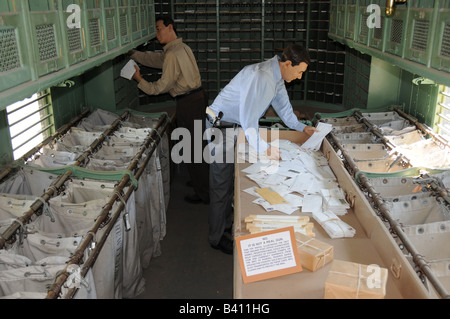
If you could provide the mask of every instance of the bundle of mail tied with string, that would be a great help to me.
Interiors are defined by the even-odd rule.
[[[241,171],[258,185],[242,190],[256,197],[253,202],[263,207],[268,214],[276,211],[291,215],[295,212],[301,211],[306,216],[290,216],[295,219],[290,221],[283,214],[250,216],[246,221],[247,229],[254,232],[269,230],[285,227],[290,223],[294,223],[296,231],[314,238],[314,233],[309,219],[310,215],[316,222],[320,224],[331,238],[353,237],[356,233],[354,228],[341,220],[339,216],[345,215],[350,207],[341,188],[324,155],[320,150],[305,148],[305,144],[301,146],[288,140],[277,139],[269,143],[279,148],[281,160],[270,160],[261,155],[257,156],[253,149],[246,143],[238,144],[238,160],[247,160],[252,164]],[[313,147],[317,149],[317,142],[315,142]],[[324,129],[320,128],[323,135]]]

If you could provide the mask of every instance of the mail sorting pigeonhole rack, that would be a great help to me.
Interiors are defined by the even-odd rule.
[[[3,174],[0,186],[2,246],[0,253],[1,263],[0,286],[2,298],[133,298],[146,287],[141,271],[148,266],[152,256],[161,255],[160,241],[165,235],[165,212],[168,199],[168,142],[166,131],[169,121],[166,113],[151,114],[126,111],[121,115],[98,109],[88,115],[84,114],[38,148],[36,154],[29,154],[16,162],[16,167]]]
[[[160,2],[161,12],[167,11],[172,12],[179,34],[198,57],[198,64],[205,87],[212,100],[243,66],[271,58],[289,44],[300,43],[309,48],[312,61],[305,76],[305,83],[288,87],[289,97],[295,101],[307,99],[329,103],[341,103],[343,96],[345,51],[327,38],[329,13],[332,12],[328,1],[313,1],[309,2],[299,1],[265,2],[255,0],[242,2],[238,1],[184,1]]]
[[[396,258],[409,261],[399,266],[402,262],[392,263],[391,274],[400,280],[405,272],[404,266],[416,272],[417,276],[423,284],[423,290],[427,298],[448,298],[449,282],[448,262],[450,254],[445,244],[448,233],[450,215],[447,189],[450,171],[447,159],[448,147],[438,135],[428,131],[424,132],[423,127],[405,114],[397,107],[394,112],[380,112],[364,113],[360,110],[352,110],[354,118],[359,122],[364,122],[377,144],[366,143],[367,139],[358,145],[353,138],[350,144],[338,134],[330,133],[327,138],[330,143],[330,151],[343,163],[373,209],[385,225],[402,255]],[[379,171],[360,164],[367,160],[377,159],[388,154],[395,154],[403,164],[404,168],[394,172]],[[333,114],[328,114],[321,118],[323,114],[319,114],[316,118],[329,123],[343,123],[342,116],[333,117]],[[376,152],[370,150],[374,145],[381,146]],[[427,133],[432,137],[425,139]],[[365,155],[363,150],[369,150]]]

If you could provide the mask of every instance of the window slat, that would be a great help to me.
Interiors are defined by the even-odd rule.
[[[8,120],[14,159],[17,159],[34,147],[43,141],[45,137],[50,135],[54,125],[53,122],[52,105],[46,101],[51,101],[50,95],[50,91],[46,90],[20,102],[15,103],[7,107],[6,112]],[[30,145],[35,143],[36,145]]]
[[[37,98],[30,101],[24,104],[23,105],[12,110],[8,110],[11,106],[7,107],[7,111],[7,115],[10,115],[14,113],[15,112],[17,112],[30,105],[31,104],[41,100],[46,97],[49,96],[49,93],[45,94],[43,94],[37,97]]]
[[[10,124],[10,127],[14,126],[19,123],[25,120],[39,112],[43,111],[44,110],[49,107],[49,104],[47,104],[39,108],[33,112],[22,118],[18,120],[13,123]]]
[[[30,137],[19,145],[14,148],[13,147],[13,151],[15,151],[22,147],[24,145],[28,143],[28,142],[44,132],[45,132],[53,126],[53,124],[50,124],[42,129],[38,132]]]
[[[39,121],[35,122],[28,127],[11,137],[11,139],[14,139],[20,135],[26,132],[30,129],[38,124],[43,122],[48,119],[53,115],[49,114],[44,117],[42,117]]]
[[[447,115],[443,114],[450,110],[450,104],[448,100],[450,97],[450,87],[441,86],[439,92],[438,100],[436,107],[436,115],[437,117],[435,121],[435,131],[439,134],[443,135],[447,135],[449,132],[448,128],[444,127],[450,124],[450,119]]]
[[[445,121],[450,123],[450,118],[443,114],[441,113],[436,114],[442,119],[445,120]]]

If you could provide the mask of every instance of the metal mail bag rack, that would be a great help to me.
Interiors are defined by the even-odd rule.
[[[12,270],[12,266],[4,263],[4,273],[0,274],[0,292],[4,298],[16,297],[21,298],[131,298],[142,292],[145,286],[141,270],[149,265],[151,257],[161,253],[159,242],[165,236],[165,207],[166,200],[163,182],[167,183],[167,172],[163,181],[162,172],[168,168],[168,142],[165,132],[168,125],[167,114],[132,114],[126,110],[121,116],[98,109],[63,135],[44,146],[14,174],[0,184],[1,199],[7,203],[0,229],[6,229],[2,234],[2,248],[0,255],[13,257],[34,268],[25,273]],[[110,143],[126,143],[127,129],[142,133],[140,141],[128,141],[127,157],[121,158],[122,154],[116,154],[117,149]],[[14,277],[17,285],[8,285],[6,279],[2,280],[2,275]],[[128,120],[132,118],[137,119],[145,118],[146,127]],[[84,128],[87,124],[103,128],[89,131]],[[38,207],[23,213],[30,204]],[[97,160],[96,166],[91,166],[90,160]],[[105,162],[98,166],[103,158]],[[155,201],[157,205],[148,202]]]
[[[335,117],[331,114],[316,114],[317,120],[331,123],[334,127],[327,139],[375,211],[389,231],[406,259],[422,281],[429,298],[448,298],[450,290],[448,269],[450,254],[444,249],[449,230],[450,213],[449,208],[449,197],[447,192],[450,165],[447,160],[448,143],[439,136],[397,108],[392,111],[364,113],[359,110],[352,110],[353,114],[339,114]],[[349,125],[364,124],[366,128],[360,127],[358,132],[340,133],[340,126]],[[393,276],[400,276],[400,270],[391,268]],[[431,138],[424,138],[427,134]]]

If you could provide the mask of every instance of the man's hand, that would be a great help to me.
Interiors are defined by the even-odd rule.
[[[268,146],[270,147],[266,150],[266,155],[268,159],[275,160],[279,160],[281,159],[280,154],[280,150],[276,147],[272,146]]]
[[[135,65],[134,66],[136,70],[137,71],[133,74],[132,78],[136,80],[139,84],[141,82],[142,78],[142,76],[141,76],[139,68]]]
[[[314,127],[310,126],[306,126],[305,128],[304,126],[303,133],[304,131],[307,135],[312,136],[314,132],[318,132],[320,130],[318,130]]]

